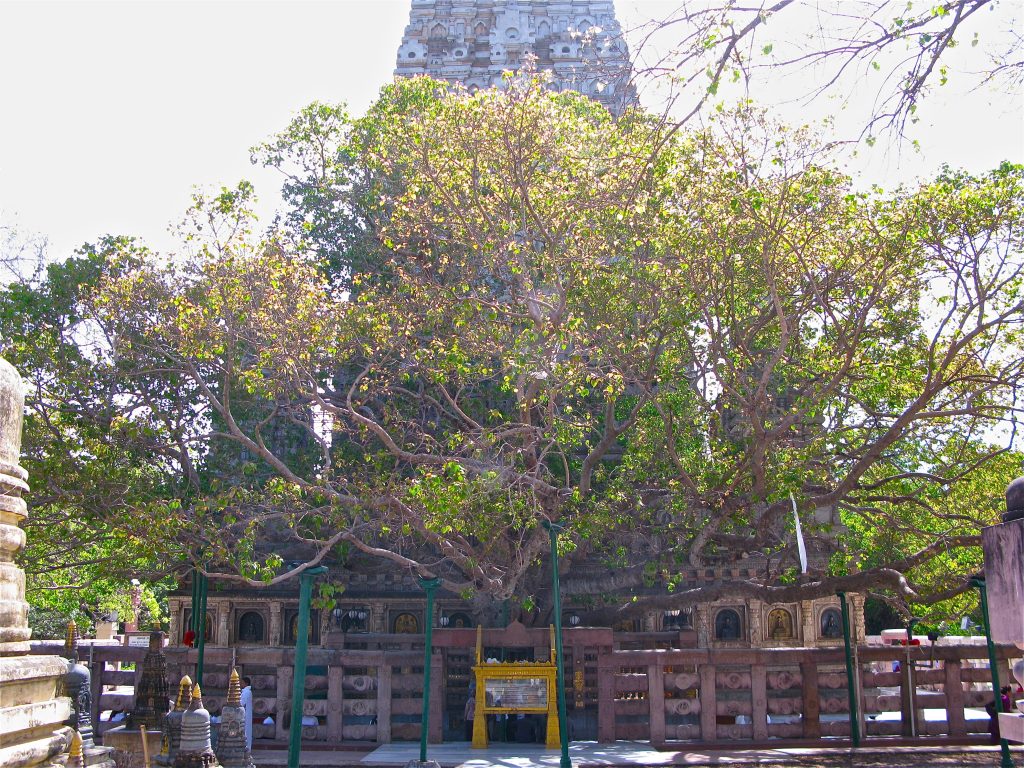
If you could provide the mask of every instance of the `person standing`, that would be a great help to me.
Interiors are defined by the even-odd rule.
[[[471,742],[473,738],[473,729],[475,716],[476,696],[476,690],[475,681],[471,681],[467,700],[464,711],[465,731],[466,740]]]
[[[242,678],[243,687],[240,696],[240,704],[244,708],[245,716],[245,739],[246,747],[251,753],[253,738],[253,701],[251,683],[251,678],[247,676]]]

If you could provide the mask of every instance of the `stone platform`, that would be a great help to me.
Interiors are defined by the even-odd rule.
[[[617,742],[611,745],[592,742],[571,742],[568,750],[574,768],[609,766],[632,768],[664,766],[799,766],[912,766],[916,768],[938,766],[997,765],[999,758],[998,748],[989,746],[953,746],[948,744],[929,746],[909,746],[885,739],[855,750],[848,747],[711,748],[700,746],[684,749],[659,751],[646,742]],[[429,746],[428,760],[435,761],[445,768],[558,768],[561,759],[559,750],[547,750],[539,745],[509,744],[495,745],[483,750],[474,750],[465,742]],[[392,743],[378,748],[356,763],[354,758],[335,753],[339,763],[316,762],[317,752],[302,752],[301,766],[385,766],[397,768],[419,758],[419,745],[414,743]],[[262,759],[257,753],[257,765],[263,768],[278,764]],[[1020,763],[1022,752],[1014,751],[1014,758]]]
[[[693,747],[689,750],[655,751],[645,742],[620,742],[614,745],[575,742],[570,745],[570,755],[574,768],[609,766],[636,768],[643,766],[692,766],[788,768],[992,768],[999,764],[999,748],[988,745],[940,745],[914,746],[894,740],[883,739],[854,750],[848,747],[732,748]],[[484,750],[472,750],[467,742],[430,746],[427,759],[438,762],[445,768],[556,768],[559,763],[559,752],[519,745],[500,745]],[[418,759],[419,745],[415,743],[388,744],[368,753],[303,748],[300,763],[303,768],[371,768],[375,766],[402,768],[412,759]],[[257,749],[253,755],[258,768],[276,768],[287,765],[287,749]],[[1024,752],[1016,748],[1012,753],[1018,765],[1024,765]]]
[[[0,658],[0,766],[26,766],[47,765],[51,759],[65,751],[70,743],[71,731],[64,725],[71,713],[70,699],[59,695],[61,681],[68,670],[68,661],[56,656],[23,656]]]
[[[129,729],[124,726],[118,726],[102,732],[103,745],[129,756],[130,764],[127,768],[142,768],[144,764],[141,731],[137,729]],[[156,755],[160,752],[162,735],[160,731],[147,730],[146,739],[148,745],[151,764],[155,759]]]

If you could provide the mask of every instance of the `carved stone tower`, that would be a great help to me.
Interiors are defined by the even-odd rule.
[[[54,759],[70,745],[72,731],[65,724],[72,712],[69,697],[59,695],[62,682],[69,669],[69,662],[58,656],[28,656],[30,632],[27,623],[27,605],[25,601],[25,575],[13,559],[25,545],[25,535],[19,525],[28,512],[21,494],[28,489],[26,471],[19,466],[24,399],[23,386],[19,376],[11,365],[0,357],[0,765],[25,768],[54,765]]]
[[[527,56],[534,56],[537,71],[551,71],[555,90],[575,90],[593,98],[617,115],[636,102],[636,91],[630,83],[631,68],[628,51],[611,0],[412,0],[410,20],[397,53],[396,77],[427,75],[475,90],[501,83],[504,70],[519,70]]]

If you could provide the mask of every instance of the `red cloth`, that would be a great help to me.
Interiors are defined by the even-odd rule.
[[[185,632],[183,639],[183,644],[188,647],[192,647],[194,643],[195,639],[195,632],[190,629]]]

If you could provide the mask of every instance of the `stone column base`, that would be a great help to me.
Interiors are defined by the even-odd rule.
[[[62,681],[69,668],[69,661],[59,656],[23,656],[0,658],[0,764],[6,768],[33,768],[49,764],[70,746],[71,729],[63,725],[72,716],[70,699],[58,695]]]

